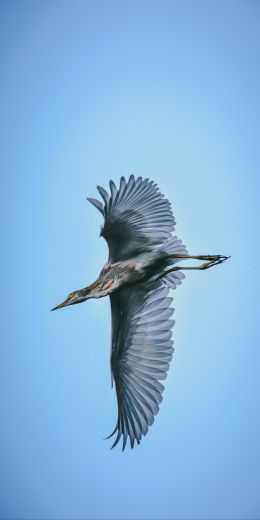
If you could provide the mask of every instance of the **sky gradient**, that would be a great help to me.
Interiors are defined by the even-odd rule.
[[[0,379],[0,519],[19,519],[256,519],[260,518],[259,480],[259,344],[259,179],[260,3],[256,1],[74,1],[2,1],[0,6],[1,100],[2,273]],[[121,176],[133,173],[155,180],[171,202],[177,222],[176,232],[192,254],[220,253],[233,256],[228,262],[209,271],[188,273],[182,286],[173,292],[176,324],[173,335],[175,350],[159,415],[142,444],[132,451],[111,450],[111,443],[102,439],[113,430],[116,419],[116,400],[110,385],[109,351],[110,333],[109,299],[91,301],[54,313],[48,312],[70,292],[93,282],[107,258],[107,245],[98,235],[102,217],[84,198],[96,195],[96,183],[107,187],[111,177],[117,184]]]

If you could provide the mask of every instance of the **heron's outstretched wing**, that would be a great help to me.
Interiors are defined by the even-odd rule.
[[[132,448],[135,442],[140,443],[142,436],[146,435],[148,428],[154,422],[154,416],[158,413],[164,387],[159,381],[165,379],[173,352],[173,345],[171,328],[175,322],[171,319],[174,309],[170,308],[172,298],[168,296],[169,288],[158,282],[150,285],[142,284],[122,288],[110,295],[112,314],[112,340],[111,363],[112,373],[115,383],[118,406],[118,418],[115,430],[110,436],[117,433],[113,448],[123,435],[123,450],[129,437]]]
[[[147,250],[150,246],[161,244],[170,237],[174,228],[175,222],[169,201],[161,194],[157,185],[148,179],[136,178],[132,174],[127,182],[124,177],[121,177],[119,189],[117,189],[113,181],[110,181],[110,185],[111,195],[108,194],[104,188],[98,186],[98,190],[104,201],[104,206],[100,201],[91,198],[87,199],[101,212],[104,217],[104,225],[102,229],[101,234],[107,241],[109,248],[109,261],[114,262],[126,259],[137,254]]]

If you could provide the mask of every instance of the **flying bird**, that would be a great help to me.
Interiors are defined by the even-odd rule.
[[[175,322],[171,319],[174,310],[171,306],[173,298],[168,296],[170,289],[175,289],[182,281],[184,277],[183,270],[205,270],[223,262],[229,257],[221,255],[206,255],[190,256],[181,240],[174,235],[175,221],[170,204],[153,181],[131,175],[128,181],[122,176],[118,190],[114,181],[110,181],[110,195],[103,187],[97,186],[102,202],[91,197],[86,199],[97,208],[105,219],[100,234],[107,242],[109,250],[109,257],[96,281],[89,286],[70,293],[66,300],[52,310],[80,303],[91,298],[110,297],[112,320],[111,362],[112,384],[115,383],[118,409],[118,415],[115,428],[109,437],[116,435],[111,449],[122,439],[123,451],[129,438],[131,449],[141,441],[154,421],[154,417],[158,413],[164,387],[160,381],[166,378],[173,352],[172,328]],[[200,260],[200,265],[186,266],[178,263],[189,259]]]

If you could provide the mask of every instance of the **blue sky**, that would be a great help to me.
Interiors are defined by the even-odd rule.
[[[2,272],[0,376],[1,393],[0,404],[0,518],[13,519],[256,519],[260,517],[259,488],[259,243],[259,31],[260,2],[253,1],[89,1],[1,2],[1,124],[2,245]],[[233,255],[230,261],[209,271],[188,273],[183,284],[173,293],[176,324],[174,330],[175,351],[160,412],[143,443],[134,451],[109,450],[110,444],[102,439],[113,429],[116,418],[116,398],[111,390],[109,362],[110,320],[109,300],[90,301],[53,314],[48,311],[71,291],[93,282],[107,257],[106,243],[98,237],[102,217],[84,198],[96,194],[95,186],[131,173],[154,179],[172,203],[177,222],[176,231],[193,254],[221,253]]]

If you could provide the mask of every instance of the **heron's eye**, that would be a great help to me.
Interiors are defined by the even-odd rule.
[[[68,298],[71,298],[73,295],[73,293],[69,293]]]

